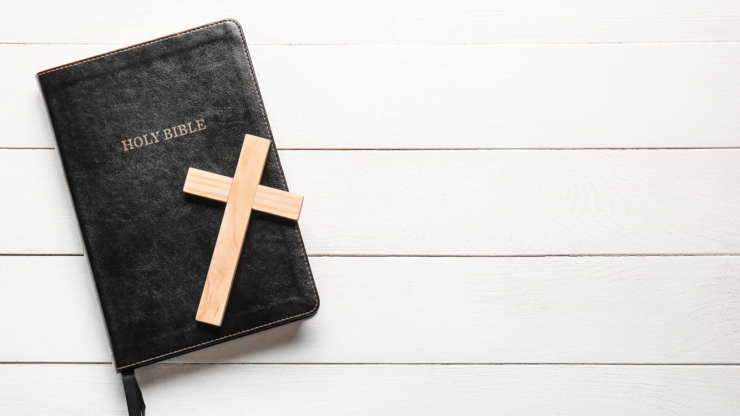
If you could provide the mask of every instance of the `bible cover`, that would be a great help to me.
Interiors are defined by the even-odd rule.
[[[183,187],[189,167],[233,177],[245,133],[272,140],[272,135],[241,27],[233,20],[225,20],[37,73],[37,78],[47,108],[108,333],[116,371],[126,371],[315,314],[319,301],[297,222],[253,211],[237,268],[222,327],[196,322],[195,317],[224,212],[224,204],[184,195]],[[262,185],[287,191],[287,185],[273,140],[261,181]]]

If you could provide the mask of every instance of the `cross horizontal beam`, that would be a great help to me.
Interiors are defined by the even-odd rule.
[[[297,221],[300,217],[304,196],[264,186],[258,185],[252,208],[254,210]],[[225,176],[193,168],[191,167],[188,172],[183,191],[188,194],[226,203],[234,179]]]

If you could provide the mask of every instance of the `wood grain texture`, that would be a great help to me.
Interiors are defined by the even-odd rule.
[[[740,368],[735,366],[441,366],[351,366],[273,365],[231,365],[221,366],[157,364],[137,371],[149,414],[204,415],[218,409],[218,415],[258,414],[263,415],[403,415],[500,414],[537,415],[541,414],[622,416],[626,415],[733,415],[740,406]],[[0,402],[15,415],[126,415],[120,378],[109,365],[0,365]]]
[[[282,148],[589,148],[740,147],[740,76],[740,42],[707,44],[517,45],[369,46],[256,47],[251,49],[276,140]]]
[[[303,196],[268,187],[258,186],[253,206],[254,210],[278,216],[296,221],[299,220],[304,198]]]
[[[258,185],[253,204],[251,209],[296,221],[299,219],[304,197],[296,194],[269,187]],[[189,168],[183,189],[185,193],[226,203],[233,178],[193,168]]]
[[[487,151],[281,151],[281,158],[291,190],[310,196],[312,202],[302,209],[301,228],[309,255],[528,255],[740,253],[740,219],[736,213],[740,200],[740,150],[569,150],[551,151],[497,150]],[[0,194],[13,196],[0,206],[0,253],[81,253],[78,234],[54,150],[0,150],[0,177],[15,178],[11,181],[0,181]]]
[[[284,0],[260,3],[245,8],[243,3],[228,0],[179,2],[172,0],[149,2],[142,0],[93,3],[82,0],[71,0],[66,2],[30,1],[15,3],[0,16],[0,42],[93,43],[132,43],[147,40],[227,17],[239,19],[249,42],[278,44],[383,44],[494,43],[646,42],[740,40],[740,7],[736,2],[716,0],[698,2],[689,0],[655,0],[620,2],[607,2],[570,0],[554,3],[542,0],[531,0],[512,2],[476,0],[462,2],[451,0],[362,1],[342,2],[319,0],[296,2]]]
[[[188,171],[183,189],[184,193],[201,197],[221,202],[226,203],[228,198],[232,182],[232,178],[225,176],[197,169],[190,167]],[[259,193],[259,185],[257,191]]]
[[[242,248],[252,210],[252,207],[265,164],[271,141],[251,135],[245,135],[244,141],[225,207],[223,217],[202,295],[200,301],[196,316],[197,321],[216,326],[221,325],[227,305],[238,261],[242,253]]]
[[[278,146],[282,148],[533,148],[740,147],[740,85],[740,42],[700,44],[531,45],[367,46],[249,46]],[[6,99],[0,100],[0,147],[52,147],[53,138],[33,75],[40,70],[124,45],[0,45],[0,61],[14,64],[0,66],[0,86]]]
[[[287,179],[293,189],[312,196],[313,203],[303,209],[301,227],[310,255],[482,255],[740,253],[740,218],[735,214],[739,204],[740,150],[608,151],[578,150],[544,151],[384,151],[364,152],[282,151]],[[345,194],[337,195],[336,189],[345,189]]]
[[[648,257],[414,258],[312,257],[310,261],[322,302],[322,310],[314,317],[179,357],[174,361],[206,363],[672,363],[740,363],[740,256]],[[0,276],[14,277],[0,280],[0,314],[16,317],[3,323],[7,336],[0,337],[0,362],[108,362],[110,357],[91,279],[83,257],[0,257]]]

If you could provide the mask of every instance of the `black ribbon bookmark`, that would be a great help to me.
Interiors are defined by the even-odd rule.
[[[122,376],[129,416],[144,416],[146,407],[144,402],[143,397],[135,376],[133,369],[122,372]]]

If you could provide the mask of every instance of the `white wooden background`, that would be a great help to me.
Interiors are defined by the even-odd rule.
[[[357,415],[461,414],[740,415],[740,41],[740,2],[679,0],[601,1],[374,0],[370,1],[157,1],[97,2],[91,1],[5,1],[0,14],[0,415],[125,415],[121,378],[114,373],[73,218],[52,145],[52,136],[33,76],[39,70],[227,17],[237,18],[244,27],[291,190],[307,196],[301,224],[323,305],[316,317],[155,365],[137,372],[150,415],[246,414]]]

